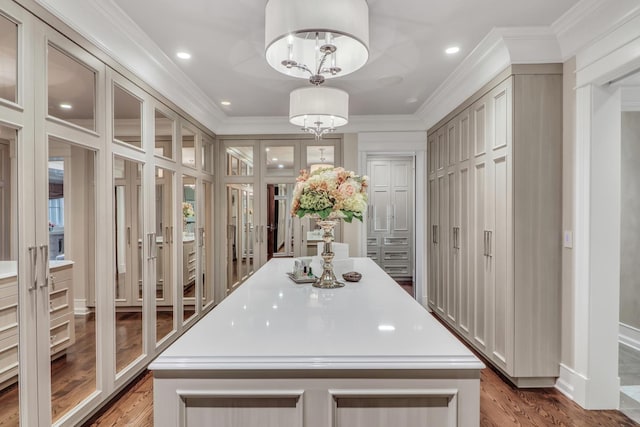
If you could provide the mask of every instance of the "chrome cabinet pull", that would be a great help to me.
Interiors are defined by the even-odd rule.
[[[264,225],[261,225],[260,228],[260,243],[264,243]]]
[[[29,292],[37,289],[38,274],[37,261],[37,248],[35,247],[30,247],[28,248],[31,264],[31,271],[33,275],[33,280],[32,285],[28,288]]]
[[[489,255],[487,253],[487,232],[488,231],[484,230],[484,236],[483,251],[483,255],[485,256]]]
[[[41,245],[39,246],[41,253],[42,257],[42,261],[41,262],[44,275],[44,279],[40,286],[42,288],[46,288],[49,284],[49,277],[48,258],[49,250],[48,245]]]
[[[147,233],[148,245],[148,255],[147,259],[149,260],[158,258],[157,257],[157,256],[156,233]]]

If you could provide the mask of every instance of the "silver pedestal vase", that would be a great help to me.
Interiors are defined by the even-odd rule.
[[[337,222],[337,219],[328,219],[324,220],[318,221],[318,225],[324,230],[323,239],[323,251],[321,255],[323,259],[323,273],[313,285],[315,287],[329,289],[342,287],[346,285],[336,279],[333,269],[332,261],[334,257],[334,254],[332,250],[333,230]]]

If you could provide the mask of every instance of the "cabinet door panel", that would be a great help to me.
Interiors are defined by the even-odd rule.
[[[455,122],[451,122],[447,127],[447,134],[448,158],[448,165],[450,166],[455,164],[457,160],[458,156],[458,142]]]
[[[428,300],[433,309],[435,310],[437,297],[437,285],[439,260],[439,255],[437,241],[438,213],[438,204],[437,181],[433,179],[429,181],[429,203],[430,229],[431,234],[430,245],[429,268],[429,279]]]
[[[447,148],[445,139],[445,135],[444,128],[441,128],[437,133],[436,137],[437,141],[438,162],[437,169],[439,170],[445,167],[447,156]]]
[[[446,296],[447,300],[446,305],[446,311],[448,320],[454,324],[456,323],[457,315],[457,309],[456,305],[457,295],[457,291],[459,284],[458,277],[459,260],[456,246],[457,236],[457,231],[454,230],[458,227],[457,214],[457,196],[458,188],[457,172],[451,171],[448,175],[448,226],[447,233],[449,249],[448,279]]]
[[[437,286],[437,310],[444,315],[445,312],[446,298],[446,287],[448,273],[447,269],[448,261],[448,241],[447,237],[448,233],[448,205],[447,201],[448,191],[448,179],[447,175],[438,177],[438,195],[439,199],[438,203],[439,211],[439,225],[437,233],[439,256],[439,262]]]
[[[469,159],[469,153],[470,131],[470,122],[469,111],[467,108],[461,115],[459,123],[459,131],[460,153],[459,160],[464,161]]]
[[[508,185],[509,179],[507,158],[506,155],[494,159],[493,166],[493,197],[492,201],[493,225],[489,247],[489,251],[493,268],[492,276],[493,280],[493,317],[492,321],[493,333],[493,346],[492,353],[495,361],[509,371],[511,359],[513,338],[513,320],[510,314],[513,306],[513,284],[509,277],[510,265],[509,241],[510,205],[509,189]]]
[[[486,119],[487,115],[485,102],[479,102],[472,107],[473,123],[473,139],[474,151],[476,156],[483,155],[486,151]]]
[[[485,278],[487,263],[485,230],[485,192],[486,165],[484,162],[475,164],[474,173],[474,190],[473,201],[474,233],[473,237],[474,251],[473,288],[473,320],[474,328],[473,333],[474,340],[481,349],[486,349],[485,295],[486,293]]]
[[[463,333],[468,334],[470,330],[470,311],[471,293],[472,289],[470,288],[472,271],[470,260],[471,251],[469,239],[471,227],[469,203],[470,177],[471,177],[468,166],[464,166],[460,168],[459,181],[459,210],[460,214],[458,235],[459,273],[459,297],[458,304],[459,308],[458,321],[459,326]]]

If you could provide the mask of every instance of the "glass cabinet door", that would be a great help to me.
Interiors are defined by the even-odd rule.
[[[116,335],[115,344],[116,372],[120,372],[143,354],[143,338],[142,329],[143,321],[141,307],[143,298],[142,285],[142,256],[143,252],[142,209],[142,164],[135,161],[116,156],[113,162],[114,192],[114,211],[113,215],[115,235],[115,299],[118,307],[115,314]]]
[[[92,394],[97,389],[96,372],[96,339],[98,327],[95,309],[80,306],[79,302],[88,300],[89,295],[95,295],[96,216],[95,197],[95,153],[87,148],[50,138],[48,152],[48,225],[49,233],[48,268],[49,309],[51,372],[51,386],[52,422],[56,421]]]
[[[157,258],[156,263],[156,286],[155,290],[156,304],[156,342],[160,342],[175,329],[173,296],[175,292],[173,263],[174,257],[174,227],[173,223],[175,202],[173,196],[174,172],[156,166],[155,181],[155,192],[156,202],[155,206]]]
[[[196,314],[196,305],[197,273],[197,266],[196,229],[197,225],[196,216],[197,211],[196,188],[196,178],[186,175],[182,175],[182,231],[181,235],[182,245],[182,282],[183,321],[186,322]]]
[[[23,304],[19,290],[24,286],[18,269],[20,248],[18,234],[20,220],[16,195],[22,188],[17,178],[21,175],[16,171],[19,164],[17,160],[18,146],[18,131],[0,124],[0,314],[0,409],[0,425],[20,425],[19,403],[21,382],[18,377],[21,357],[19,346],[20,313],[27,308]],[[29,248],[30,260],[20,260],[20,263],[27,262],[33,265],[36,255],[35,248]],[[0,23],[5,18],[0,17]]]

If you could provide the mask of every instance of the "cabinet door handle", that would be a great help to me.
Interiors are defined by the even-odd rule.
[[[170,239],[169,227],[167,225],[165,228],[165,233],[164,242],[162,243],[167,244],[168,244]]]
[[[260,243],[263,243],[264,241],[264,225],[260,226]]]
[[[48,245],[40,245],[40,249],[42,257],[42,262],[41,260],[42,266],[44,279],[40,286],[42,288],[46,288],[49,284],[49,277],[48,258],[49,250]]]
[[[28,249],[30,257],[31,265],[31,269],[33,277],[33,281],[31,286],[27,289],[30,291],[36,290],[37,286],[38,276],[38,265],[37,254],[38,252],[36,247],[29,247]]]
[[[173,236],[174,232],[174,228],[172,225],[170,228],[170,243],[174,243],[174,239]]]
[[[127,245],[130,245],[131,241],[131,227],[127,227]]]
[[[487,250],[487,232],[488,231],[484,230],[484,236],[483,251],[483,255],[486,256],[488,255]]]
[[[147,234],[148,244],[148,255],[147,259],[149,260],[157,258],[157,254],[156,235],[155,233],[149,233]]]

